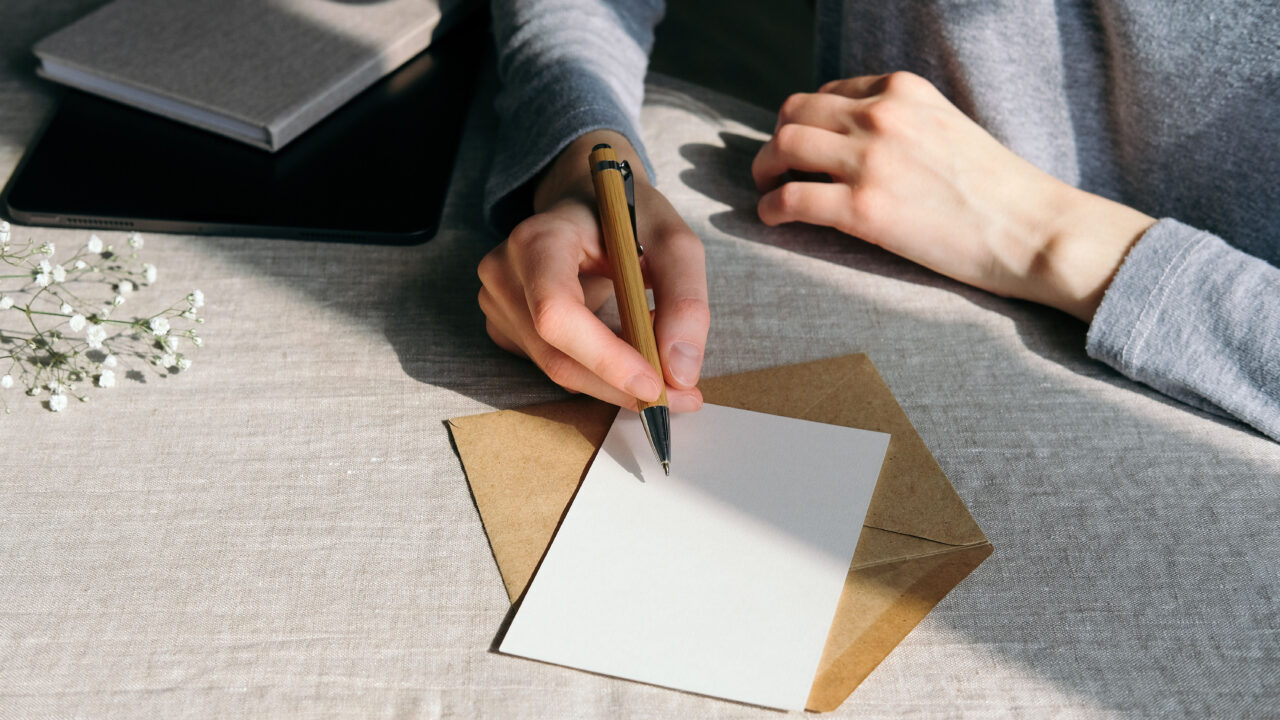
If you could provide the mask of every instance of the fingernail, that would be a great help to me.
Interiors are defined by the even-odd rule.
[[[639,400],[648,401],[653,401],[657,399],[661,388],[648,376],[641,374],[637,374],[625,382],[625,390],[631,395]]]
[[[697,347],[690,343],[681,341],[672,344],[668,353],[668,370],[676,382],[686,387],[691,387],[695,385],[699,377],[702,358],[702,353]]]

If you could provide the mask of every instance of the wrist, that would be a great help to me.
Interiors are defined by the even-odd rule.
[[[1037,251],[1024,278],[1024,292],[1020,294],[1027,299],[1057,308],[1086,322],[1091,322],[1103,296],[1131,248],[1157,220],[1120,203],[1062,184],[1046,204],[1047,216],[1043,223]]]
[[[547,167],[535,184],[533,206],[535,214],[544,211],[567,196],[580,194],[591,189],[588,157],[592,148],[599,143],[606,143],[612,146],[620,159],[628,161],[638,181],[647,182],[647,175],[638,154],[625,136],[613,130],[600,129],[587,132],[570,143]]]

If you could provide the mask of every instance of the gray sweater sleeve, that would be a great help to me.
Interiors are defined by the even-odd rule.
[[[665,10],[662,0],[490,0],[501,89],[496,101],[499,124],[493,161],[485,191],[484,209],[489,222],[503,234],[531,211],[531,181],[569,142],[594,129],[612,129],[626,136],[641,155],[651,178],[653,174],[638,133],[638,119],[643,96],[643,84],[655,26]]]
[[[1087,335],[1088,355],[1109,364],[1127,376],[1201,409],[1230,415],[1249,424],[1274,439],[1280,440],[1280,268],[1232,247],[1217,236],[1165,218],[1149,229],[1132,249],[1106,293]]]

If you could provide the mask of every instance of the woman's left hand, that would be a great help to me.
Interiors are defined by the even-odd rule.
[[[762,194],[757,212],[768,225],[797,221],[833,227],[961,281],[998,294],[1046,303],[1089,321],[1127,251],[1155,220],[1133,209],[1067,185],[1014,154],[953,105],[927,79],[901,72],[887,75],[858,77],[827,83],[817,93],[792,95],[782,106],[773,138],[758,153],[751,172]],[[790,171],[826,174],[832,182],[785,181]]]

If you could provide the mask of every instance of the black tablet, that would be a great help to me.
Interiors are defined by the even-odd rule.
[[[275,154],[82,92],[66,90],[56,113],[16,170],[3,194],[9,219],[21,224],[200,234],[301,238],[387,244],[416,244],[435,234],[472,91],[489,47],[486,13],[476,13],[419,54]]]

